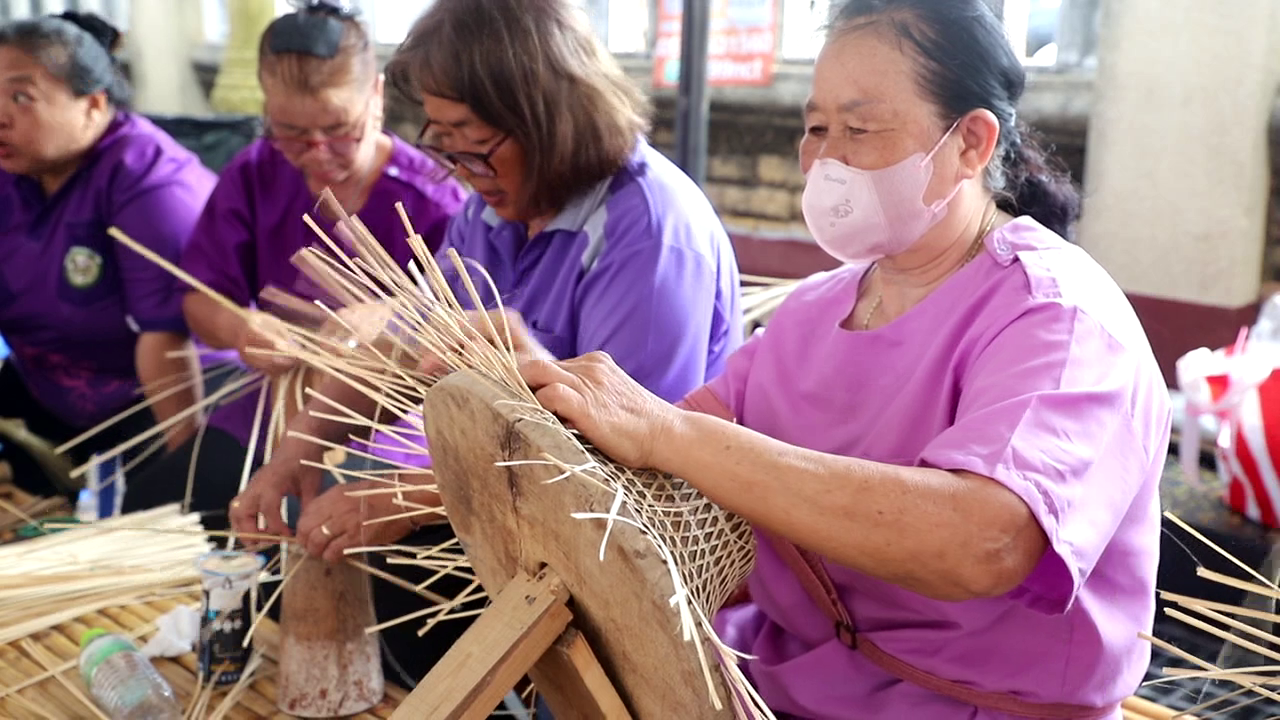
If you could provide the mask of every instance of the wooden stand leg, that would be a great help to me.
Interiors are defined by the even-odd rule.
[[[567,607],[568,593],[558,577],[545,571],[532,580],[524,575],[514,578],[496,597],[492,606],[486,610],[396,710],[391,720],[427,718],[446,720],[486,719],[509,691],[567,627],[571,614]]]
[[[529,672],[530,676],[539,692],[544,696],[556,720],[628,720],[631,716],[620,696],[586,640],[578,631],[570,626]]]
[[[521,573],[502,589],[489,607],[394,712],[391,720],[414,720],[421,718],[445,720],[484,720],[524,675],[531,674],[539,688],[549,690],[548,699],[559,719],[626,720],[630,718],[623,702],[582,636],[568,627],[572,616],[568,608],[569,594],[560,578],[546,568],[533,579]]]

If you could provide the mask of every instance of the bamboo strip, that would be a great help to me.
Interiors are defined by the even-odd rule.
[[[89,699],[77,685],[69,680],[62,673],[58,673],[53,676],[71,695],[89,709],[90,713],[102,720],[111,720],[106,714],[101,711],[93,701]],[[52,671],[57,665],[56,659],[52,657],[44,650],[26,637],[22,642],[22,646],[29,656],[37,661],[47,671]]]

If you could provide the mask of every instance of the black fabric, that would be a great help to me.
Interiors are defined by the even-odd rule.
[[[122,512],[130,513],[184,500],[193,454],[199,441],[190,511],[202,513],[202,523],[207,530],[222,531],[229,529],[228,506],[237,493],[247,451],[233,435],[212,427],[206,427],[202,436],[198,434],[182,446],[155,463],[145,473],[129,478]]]
[[[439,622],[420,638],[416,632],[430,619],[425,617],[393,626],[383,631],[384,668],[388,677],[401,684],[415,683],[421,680],[473,623],[476,616]],[[431,602],[417,594],[378,577],[372,577],[375,611],[379,623],[391,621],[430,606]],[[387,563],[385,556],[373,555],[368,559],[371,565],[415,586],[428,581],[438,570],[409,565]],[[446,524],[424,527],[395,544],[427,548],[447,543],[455,537],[451,527]],[[453,575],[447,575],[434,581],[425,589],[441,596],[452,599],[466,592],[471,580]],[[452,613],[483,608],[487,601],[481,598],[459,606]]]
[[[210,118],[175,116],[147,115],[148,119],[171,136],[181,145],[196,154],[204,165],[215,172],[220,172],[233,157],[262,134],[262,121],[256,116],[227,115]]]
[[[87,429],[70,426],[48,411],[29,391],[13,363],[2,363],[0,367],[0,418],[17,418],[23,420],[29,431],[57,446],[75,438]],[[77,466],[86,463],[96,454],[108,452],[128,440],[154,427],[154,418],[148,409],[140,409],[99,432],[70,449],[66,454]],[[8,462],[12,468],[15,485],[32,495],[51,497],[60,493],[33,458],[20,448],[6,443],[0,446],[0,458]],[[147,472],[160,458],[164,451],[159,448],[127,473],[128,480]],[[123,460],[127,467],[153,444],[149,441],[141,443],[124,453]]]

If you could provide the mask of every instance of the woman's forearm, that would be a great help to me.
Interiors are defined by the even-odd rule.
[[[157,422],[162,423],[178,416],[198,403],[202,394],[201,371],[197,356],[192,350],[188,338],[179,334],[164,332],[144,332],[139,336],[135,352],[136,370],[145,395],[151,403],[151,410]],[[200,418],[198,413],[192,413],[166,431],[166,446],[171,450],[178,448],[196,432]],[[188,387],[176,389],[184,384]]]
[[[1018,586],[1036,566],[1047,546],[1046,537],[1027,506],[1012,492],[991,479],[965,473],[926,468],[893,466],[806,450],[707,415],[683,411],[678,424],[656,444],[656,467],[685,479],[718,505],[773,533],[837,563],[935,599],[954,601],[1002,595]]]
[[[183,312],[187,323],[195,337],[205,344],[215,349],[238,349],[245,322],[244,318],[202,293],[193,291],[186,294],[183,300]]]
[[[364,418],[373,419],[378,403],[339,377],[326,374],[313,388],[313,396],[308,399],[305,406],[291,418],[287,426],[285,436],[275,454],[275,458],[284,457],[293,462],[308,459],[318,460],[326,448],[304,437],[294,435],[303,435],[337,445],[344,445],[352,426],[330,417],[343,414],[334,409],[337,404]],[[317,414],[331,416],[318,418]]]

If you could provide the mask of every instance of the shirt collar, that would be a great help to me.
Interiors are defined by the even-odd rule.
[[[589,218],[607,201],[610,186],[614,178],[609,176],[573,199],[549,222],[543,232],[562,230],[577,233],[583,230]],[[504,222],[490,206],[486,205],[482,215],[483,220],[491,227],[496,227]]]

